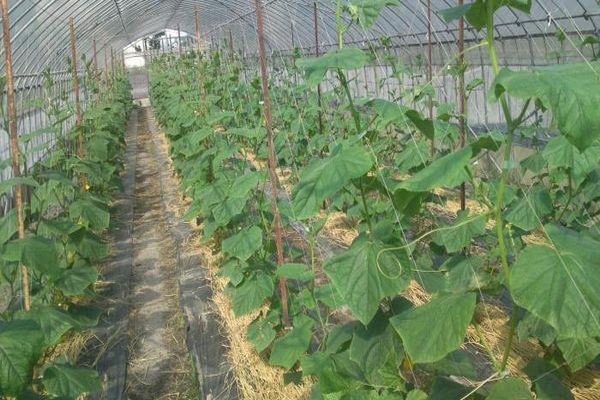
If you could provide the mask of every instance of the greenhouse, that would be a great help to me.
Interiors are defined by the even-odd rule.
[[[0,400],[160,399],[341,400],[600,400],[600,0],[139,0],[0,0],[2,27],[0,157]]]

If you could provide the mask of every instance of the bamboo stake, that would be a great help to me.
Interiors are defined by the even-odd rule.
[[[464,30],[465,26],[464,21],[464,17],[461,17],[458,22],[459,26],[459,39],[458,43],[459,59],[460,72],[459,79],[459,112],[460,116],[459,123],[460,142],[459,144],[462,149],[465,145],[466,116],[465,113],[466,112],[465,99],[465,76],[464,65],[465,61],[464,54]],[[464,182],[461,184],[460,195],[461,210],[466,210],[466,185]],[[464,0],[458,0],[459,7],[464,4]]]
[[[234,60],[234,52],[233,41],[232,32],[230,28],[229,31],[229,46],[230,56],[232,63]]]
[[[428,47],[427,45],[428,53],[427,80],[429,84],[433,86],[432,77],[433,79],[432,53],[432,34],[431,11],[431,0],[427,0],[427,11],[428,33]],[[433,121],[433,98],[430,94],[429,99],[429,103],[428,107],[429,111],[429,118]],[[431,159],[432,161],[435,153],[435,133],[431,140],[431,151],[430,153]]]
[[[279,211],[277,206],[278,190],[276,170],[275,152],[274,147],[272,125],[272,119],[270,109],[270,100],[266,54],[264,34],[262,8],[262,4],[261,0],[255,0],[255,4],[257,21],[257,34],[259,49],[260,65],[264,106],[264,110],[265,126],[267,133],[269,156],[269,170],[271,185],[271,206],[274,217],[274,230],[277,254],[277,264],[280,266],[284,264],[282,236]],[[290,325],[288,309],[286,280],[282,277],[279,281],[282,305],[282,319],[284,325],[287,329]]]
[[[93,55],[94,73],[96,85],[96,92],[97,90],[96,96],[97,104],[99,104],[100,100],[100,80],[98,66],[97,50],[96,39],[93,39]]]
[[[115,65],[114,54],[114,50],[111,46],[111,75],[114,79],[115,71]]]
[[[182,51],[182,49],[181,32],[179,23],[177,27],[178,35],[178,54],[181,59]]]
[[[196,33],[196,46],[198,54],[199,58],[201,54],[201,46],[200,25],[200,10],[199,5],[196,5],[195,10]]]
[[[107,56],[107,51],[106,47],[103,48],[104,64],[104,70],[106,87],[106,91],[108,92],[109,80],[109,74]]]
[[[12,170],[14,179],[21,177],[20,168],[20,152],[18,144],[17,116],[14,98],[14,86],[12,66],[11,40],[10,33],[9,11],[7,0],[1,0],[0,3],[2,16],[3,34],[3,41],[5,53],[6,69],[7,103],[9,122],[9,131],[11,152]],[[23,190],[22,185],[18,184],[15,187],[15,199],[17,214],[18,236],[21,240],[25,238],[25,231],[23,211]],[[30,311],[30,289],[28,269],[25,265],[20,264],[21,277],[22,281],[23,307],[25,311]]]
[[[319,34],[318,25],[318,15],[317,0],[313,0],[313,19],[314,23],[315,45],[315,52],[316,58],[320,56]],[[320,82],[317,86],[317,92],[318,112],[319,134],[322,134],[323,130],[322,102],[321,97],[321,86]]]
[[[70,34],[70,42],[72,58],[73,89],[74,93],[76,125],[76,127],[79,131],[78,136],[78,155],[83,161],[84,155],[84,151],[83,134],[81,130],[81,109],[79,91],[79,84],[77,62],[77,56],[75,44],[75,37],[73,17],[69,17],[68,23]],[[83,186],[85,187],[86,181],[85,176],[82,179]]]

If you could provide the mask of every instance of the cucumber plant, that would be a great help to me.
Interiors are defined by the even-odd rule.
[[[573,398],[561,378],[582,369],[600,354],[600,298],[595,288],[600,282],[597,261],[600,237],[597,227],[600,132],[598,61],[516,70],[499,67],[494,41],[494,14],[504,6],[527,14],[531,1],[477,0],[469,4],[439,12],[448,21],[463,17],[476,31],[486,31],[485,40],[471,48],[487,47],[494,80],[486,83],[490,101],[500,104],[506,124],[505,132],[491,132],[470,139],[464,147],[457,146],[459,115],[452,104],[434,103],[436,117],[423,116],[434,89],[430,81],[394,92],[394,99],[358,98],[351,93],[351,71],[372,65],[374,52],[344,46],[344,34],[352,24],[368,30],[383,8],[399,5],[397,1],[336,1],[339,46],[318,58],[296,57],[293,65],[279,64],[271,84],[278,161],[286,184],[278,199],[284,230],[301,233],[305,246],[288,239],[285,266],[276,269],[265,165],[266,149],[258,78],[239,79],[251,69],[240,58],[225,60],[217,49],[199,62],[198,54],[157,58],[151,68],[151,101],[170,142],[170,153],[184,193],[193,199],[186,217],[201,222],[204,236],[220,250],[220,274],[230,280],[226,290],[236,315],[257,315],[248,328],[248,340],[268,361],[289,371],[289,380],[300,374],[314,379],[313,398],[364,399],[535,398],[550,392]],[[333,211],[340,212],[356,224],[358,235],[348,248],[328,257],[316,254],[319,233]],[[508,371],[509,360],[516,340],[535,340],[543,350],[542,358],[532,359],[522,372]],[[492,345],[482,333],[482,321],[490,304],[508,313],[503,342]],[[536,138],[541,133],[551,133],[550,141],[533,140],[536,152],[517,165],[513,159],[514,137]],[[470,208],[450,215],[436,211],[453,197],[451,190],[467,183]],[[499,174],[476,175],[474,164],[484,152],[503,153]],[[281,301],[275,284],[280,277],[288,279],[289,307],[293,328],[287,330],[281,322]],[[426,293],[428,301],[414,305],[406,294],[416,284]],[[315,87],[326,79],[334,87],[323,95],[322,108],[317,105]],[[465,339],[468,335],[485,356],[477,361]],[[411,72],[394,59],[393,77]],[[201,68],[206,97],[199,94],[196,68]],[[383,60],[392,60],[389,41],[383,38]],[[476,80],[466,85],[466,96],[484,82]],[[553,117],[550,122],[529,118],[546,112]],[[468,66],[457,64],[451,72],[457,75]],[[301,72],[303,79],[294,79],[294,68]],[[436,144],[432,157],[430,143]]]

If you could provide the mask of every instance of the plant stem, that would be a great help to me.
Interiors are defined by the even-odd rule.
[[[362,131],[360,117],[360,115],[356,109],[349,87],[347,79],[344,73],[341,69],[337,70],[338,77],[343,88],[349,103],[350,110],[354,120],[358,136]]]
[[[510,293],[510,273],[507,256],[507,252],[504,237],[504,223],[502,213],[506,183],[510,166],[512,148],[513,134],[515,129],[508,104],[504,94],[499,98],[508,127],[507,138],[505,145],[504,159],[501,176],[497,192],[495,214],[497,235],[502,267],[505,279],[505,285]],[[494,45],[494,2],[490,1],[487,4],[487,43],[489,51],[490,59],[495,76],[500,70],[497,56]],[[501,365],[499,370],[503,370],[506,368],[512,345],[512,339],[515,333],[516,323],[517,306],[513,303],[511,318],[511,325]]]
[[[501,372],[500,365],[499,365],[497,360],[496,359],[489,343],[481,331],[480,325],[476,323],[474,323],[474,327],[477,335],[481,344],[485,350],[492,363],[493,366],[496,371]]]
[[[343,36],[344,32],[342,16],[342,11],[341,0],[337,0],[336,9],[336,17],[338,36],[338,46],[340,49],[343,48]]]
[[[568,171],[568,198],[566,203],[558,218],[557,217],[557,222],[560,222],[564,215],[570,205],[573,198],[572,176],[572,172],[570,168]]]

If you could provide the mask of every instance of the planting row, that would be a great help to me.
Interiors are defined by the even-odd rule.
[[[487,98],[502,105],[506,129],[466,139],[459,130],[466,118],[453,104],[432,103],[435,118],[425,116],[433,89],[429,83],[404,88],[397,99],[354,98],[346,73],[372,62],[375,53],[343,46],[344,23],[338,13],[339,47],[318,58],[297,58],[269,84],[272,119],[265,112],[266,94],[258,77],[240,78],[250,67],[227,51],[157,58],[151,68],[151,102],[170,142],[170,152],[183,192],[193,200],[186,216],[202,223],[204,237],[221,250],[221,275],[229,279],[227,290],[235,315],[257,315],[247,332],[247,338],[272,366],[286,368],[289,381],[312,377],[314,398],[341,399],[475,399],[534,398],[573,399],[567,380],[577,383],[577,374],[600,354],[600,269],[600,233],[597,226],[600,192],[600,110],[600,66],[597,62],[515,71],[499,67],[494,48],[494,14],[501,5],[528,13],[531,2],[483,0],[443,12],[444,19],[465,18],[475,29],[488,31],[486,42],[495,75]],[[351,222],[358,235],[348,249],[324,259],[316,252],[320,232],[334,213]],[[368,29],[383,6],[394,6],[394,2],[357,3],[346,9],[354,22]],[[473,165],[486,151],[504,154],[499,172],[478,176]],[[533,142],[535,153],[517,165],[512,156],[513,139],[520,136]],[[519,363],[512,359],[517,342],[527,342],[538,356]],[[392,64],[392,72],[408,69],[386,52],[385,37],[377,56]],[[457,212],[440,211],[458,198],[462,186],[469,194]],[[502,324],[489,331],[490,310],[500,310]],[[298,230],[308,246],[296,246],[286,233]],[[550,112],[552,123],[527,118],[537,111]],[[452,66],[458,84],[469,66],[458,63]],[[420,305],[410,302],[406,293],[417,290],[425,300]],[[326,78],[335,88],[324,94],[317,87]],[[464,83],[464,96],[482,82]],[[520,109],[510,109],[510,98],[522,100]],[[543,133],[552,138],[546,143],[534,140]],[[268,169],[270,154],[279,169]],[[301,82],[286,77],[302,74]]]

